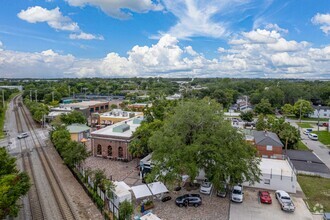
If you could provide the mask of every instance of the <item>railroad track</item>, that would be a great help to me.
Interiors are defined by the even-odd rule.
[[[28,198],[31,216],[32,216],[32,219],[45,219],[43,210],[40,198],[39,190],[37,188],[36,181],[35,183],[36,177],[34,171],[32,167],[32,163],[26,140],[26,139],[21,140],[24,141],[25,145],[25,149],[23,149],[23,145],[20,140],[20,143],[19,141],[21,151],[21,155],[23,167],[23,170],[29,175],[31,183],[32,184],[30,189],[28,193]],[[23,130],[22,124],[17,105],[17,100],[18,96],[17,95],[14,99],[14,111],[17,130],[20,134]]]
[[[40,160],[42,167],[44,171],[51,190],[54,197],[59,210],[61,215],[61,219],[70,220],[77,219],[70,204],[66,195],[63,189],[59,179],[56,174],[54,169],[49,160],[43,146],[45,146],[40,139],[35,131],[35,127],[34,123],[30,118],[21,101],[18,101],[17,106],[17,113],[19,109],[27,126],[27,127],[30,132],[34,147],[33,148],[37,153],[37,155]],[[32,209],[31,211],[33,219],[45,219],[45,216],[43,214],[42,218],[37,217],[37,213],[35,213],[36,218],[33,216]],[[33,167],[34,166],[30,166],[31,170],[31,176],[33,176]],[[34,192],[34,195],[38,195],[38,190],[36,187],[36,192]],[[24,164],[28,165],[27,161],[23,161],[23,167]],[[29,164],[31,165],[31,159],[29,159]],[[34,197],[32,195],[31,199]],[[16,102],[17,100],[13,101]],[[31,201],[30,206],[31,208]],[[42,214],[42,208],[41,211]]]

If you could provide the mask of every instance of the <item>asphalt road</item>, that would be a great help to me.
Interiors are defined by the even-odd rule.
[[[315,154],[317,156],[323,161],[326,166],[330,169],[330,155],[329,153],[330,149],[319,141],[314,141],[309,139],[307,135],[303,134],[303,128],[300,128],[301,138],[302,138],[302,142],[304,142],[309,149],[313,150],[313,151]],[[298,127],[297,123],[296,125],[297,120],[286,120],[292,125],[296,127]],[[313,125],[313,130],[317,130],[317,126],[313,124],[317,123],[315,122],[311,122],[311,125]],[[325,128],[324,127],[320,127],[320,130],[325,130]]]

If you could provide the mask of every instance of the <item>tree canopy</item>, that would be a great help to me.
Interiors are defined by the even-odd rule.
[[[87,122],[86,118],[85,117],[82,112],[76,111],[72,111],[71,113],[67,114],[62,114],[60,117],[61,121],[67,125],[69,125],[75,123],[82,124],[86,124]]]
[[[16,159],[10,156],[4,148],[0,148],[0,219],[4,219],[7,216],[17,216],[20,207],[17,201],[23,196],[27,194],[31,185],[29,177],[25,172],[19,172],[16,168]]]
[[[189,175],[192,181],[198,174],[200,169],[204,169],[207,177],[213,183],[216,188],[220,188],[221,181],[226,181],[230,184],[240,183],[244,181],[248,181],[252,183],[259,180],[260,172],[259,166],[260,159],[256,157],[256,149],[251,145],[244,141],[243,135],[230,125],[228,121],[224,120],[221,110],[221,106],[213,100],[202,99],[204,100],[192,100],[181,103],[173,109],[173,113],[164,119],[164,125],[150,137],[149,143],[153,151],[152,159],[155,161],[155,166],[152,171],[151,176],[161,178],[165,182],[170,183],[174,183],[181,178],[180,175],[185,174]]]

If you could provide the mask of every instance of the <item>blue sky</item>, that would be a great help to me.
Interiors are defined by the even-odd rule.
[[[246,77],[297,78],[330,78],[330,2],[326,0],[313,1],[309,0],[274,1],[270,0],[254,1],[250,0],[138,0],[30,0],[26,1],[16,0],[5,0],[0,2],[0,77],[40,77],[44,78],[65,77],[148,77],[153,76],[174,77]]]

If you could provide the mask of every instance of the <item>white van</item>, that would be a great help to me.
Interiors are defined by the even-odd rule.
[[[311,128],[306,128],[303,132],[303,134],[307,135],[313,131],[313,129]]]
[[[24,133],[19,134],[17,137],[19,139],[25,138],[29,136],[28,134],[24,132]]]

